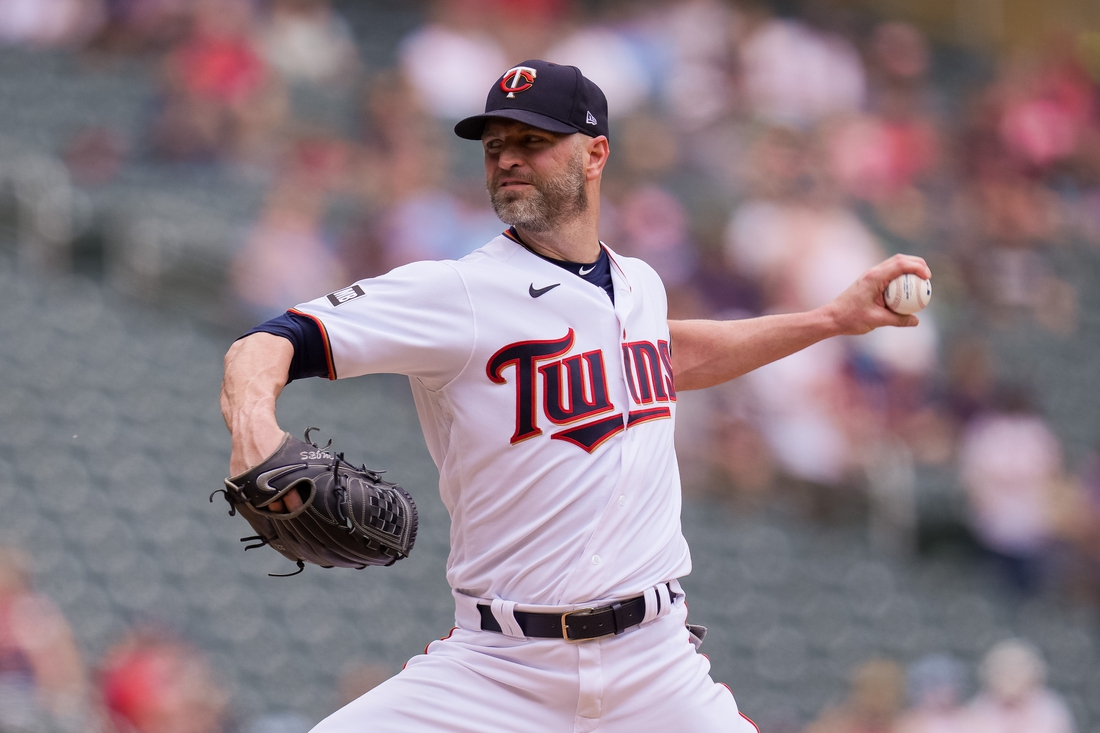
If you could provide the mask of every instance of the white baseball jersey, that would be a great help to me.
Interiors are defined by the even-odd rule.
[[[690,572],[690,559],[680,526],[680,486],[673,446],[675,403],[664,290],[656,272],[640,261],[609,254],[615,303],[602,288],[530,252],[506,235],[459,261],[414,263],[296,308],[319,323],[328,347],[330,375],[341,378],[382,371],[408,374],[429,450],[439,469],[441,495],[453,519],[448,576],[456,597],[456,630],[411,660],[402,672],[323,721],[313,733],[407,733],[412,730],[463,733],[564,732],[648,733],[676,727],[701,733],[751,733],[756,727],[740,713],[730,690],[709,678],[709,660],[697,653],[686,625],[687,610],[675,579]],[[645,620],[628,632],[577,644],[558,639],[527,639],[511,615],[517,604],[545,614],[641,595],[647,599]],[[481,631],[478,599],[488,599],[503,633]]]
[[[543,259],[504,235],[459,261],[413,263],[293,309],[319,322],[336,379],[383,372],[408,374],[429,450],[439,470],[441,496],[452,518],[448,581],[459,594],[539,605],[571,605],[631,596],[690,572],[690,556],[680,528],[680,485],[673,445],[675,402],[664,289],[657,274],[644,262],[610,253],[615,304],[601,288]]]

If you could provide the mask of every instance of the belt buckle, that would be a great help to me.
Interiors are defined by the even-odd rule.
[[[593,606],[564,613],[561,616],[561,626],[563,639],[568,643],[580,643],[593,640],[591,638],[573,639],[568,636],[567,617],[573,615],[590,614],[596,610]]]

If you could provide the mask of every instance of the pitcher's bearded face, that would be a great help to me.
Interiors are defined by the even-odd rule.
[[[571,156],[560,169],[554,172],[541,174],[527,166],[519,166],[507,170],[498,167],[493,170],[487,185],[494,210],[503,222],[534,232],[545,232],[587,210],[588,204],[582,146],[576,145]]]

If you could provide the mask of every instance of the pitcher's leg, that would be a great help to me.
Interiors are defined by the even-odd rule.
[[[685,627],[686,610],[681,603],[673,612],[650,625],[605,642],[605,677],[615,681],[608,685],[608,703],[599,731],[609,733],[663,733],[673,729],[695,733],[758,733],[755,725],[740,712],[731,690],[710,678],[710,660],[697,652]]]
[[[452,638],[431,644],[426,654],[412,658],[403,671],[325,719],[311,733],[457,733],[572,733],[578,700],[575,653],[560,642],[512,642],[490,632],[458,632]]]

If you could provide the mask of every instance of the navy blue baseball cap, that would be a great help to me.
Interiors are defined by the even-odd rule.
[[[601,89],[573,66],[560,65],[540,60],[527,60],[505,72],[488,93],[484,113],[466,118],[457,123],[454,130],[460,138],[480,141],[486,122],[491,119],[516,120],[550,132],[565,134],[580,132],[593,137],[608,136],[607,101]]]

